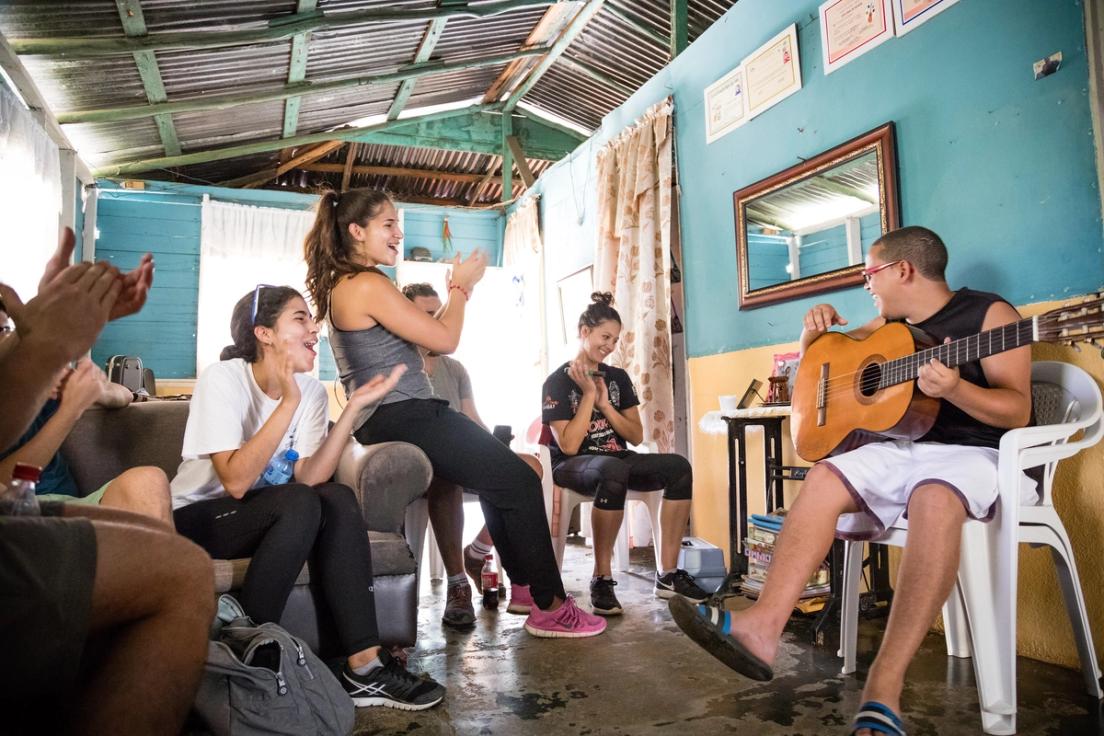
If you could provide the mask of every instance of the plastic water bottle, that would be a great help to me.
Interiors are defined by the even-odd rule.
[[[13,471],[11,483],[0,497],[0,514],[8,515],[39,516],[41,512],[36,493],[36,486],[41,474],[41,468],[27,464],[17,463]]]
[[[274,486],[288,483],[293,477],[295,462],[299,459],[299,455],[297,451],[293,449],[288,449],[282,455],[275,458],[268,464],[263,475],[263,479],[265,484]]]
[[[481,584],[483,591],[483,604],[484,608],[497,610],[499,603],[499,579],[497,570],[495,568],[492,555],[488,555],[484,557],[484,563],[481,573]]]

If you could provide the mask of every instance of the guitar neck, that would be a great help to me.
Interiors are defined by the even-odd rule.
[[[917,379],[919,367],[930,362],[933,358],[950,368],[1033,343],[1038,341],[1037,318],[1032,317],[927,349],[885,363],[879,381],[878,389]]]

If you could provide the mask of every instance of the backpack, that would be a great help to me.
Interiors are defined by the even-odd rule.
[[[256,624],[246,616],[239,603],[229,595],[221,595],[219,601],[205,668],[195,702],[195,711],[214,736],[249,736],[267,734],[345,736],[352,731],[355,719],[353,702],[328,666],[301,641],[274,623]]]
[[[132,392],[137,392],[144,387],[144,370],[141,358],[136,356],[114,355],[108,359],[105,371],[110,382],[122,385]]]

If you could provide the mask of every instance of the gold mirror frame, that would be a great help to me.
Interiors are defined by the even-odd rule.
[[[899,216],[895,125],[890,122],[796,165],[734,192],[733,197],[735,213],[740,309],[753,308],[863,283],[861,263],[818,274],[752,290],[750,286],[747,229],[745,210],[750,202],[873,151],[877,154],[879,186],[879,207],[883,234],[899,227]]]

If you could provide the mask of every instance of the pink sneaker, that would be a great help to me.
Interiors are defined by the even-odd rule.
[[[599,635],[606,629],[606,622],[603,618],[587,613],[577,606],[572,596],[569,595],[558,610],[545,612],[533,605],[524,627],[531,635],[542,638],[581,638]]]
[[[528,585],[511,585],[511,589],[509,603],[507,608],[507,612],[517,614],[529,614],[533,607],[533,600],[530,593],[530,589]]]

